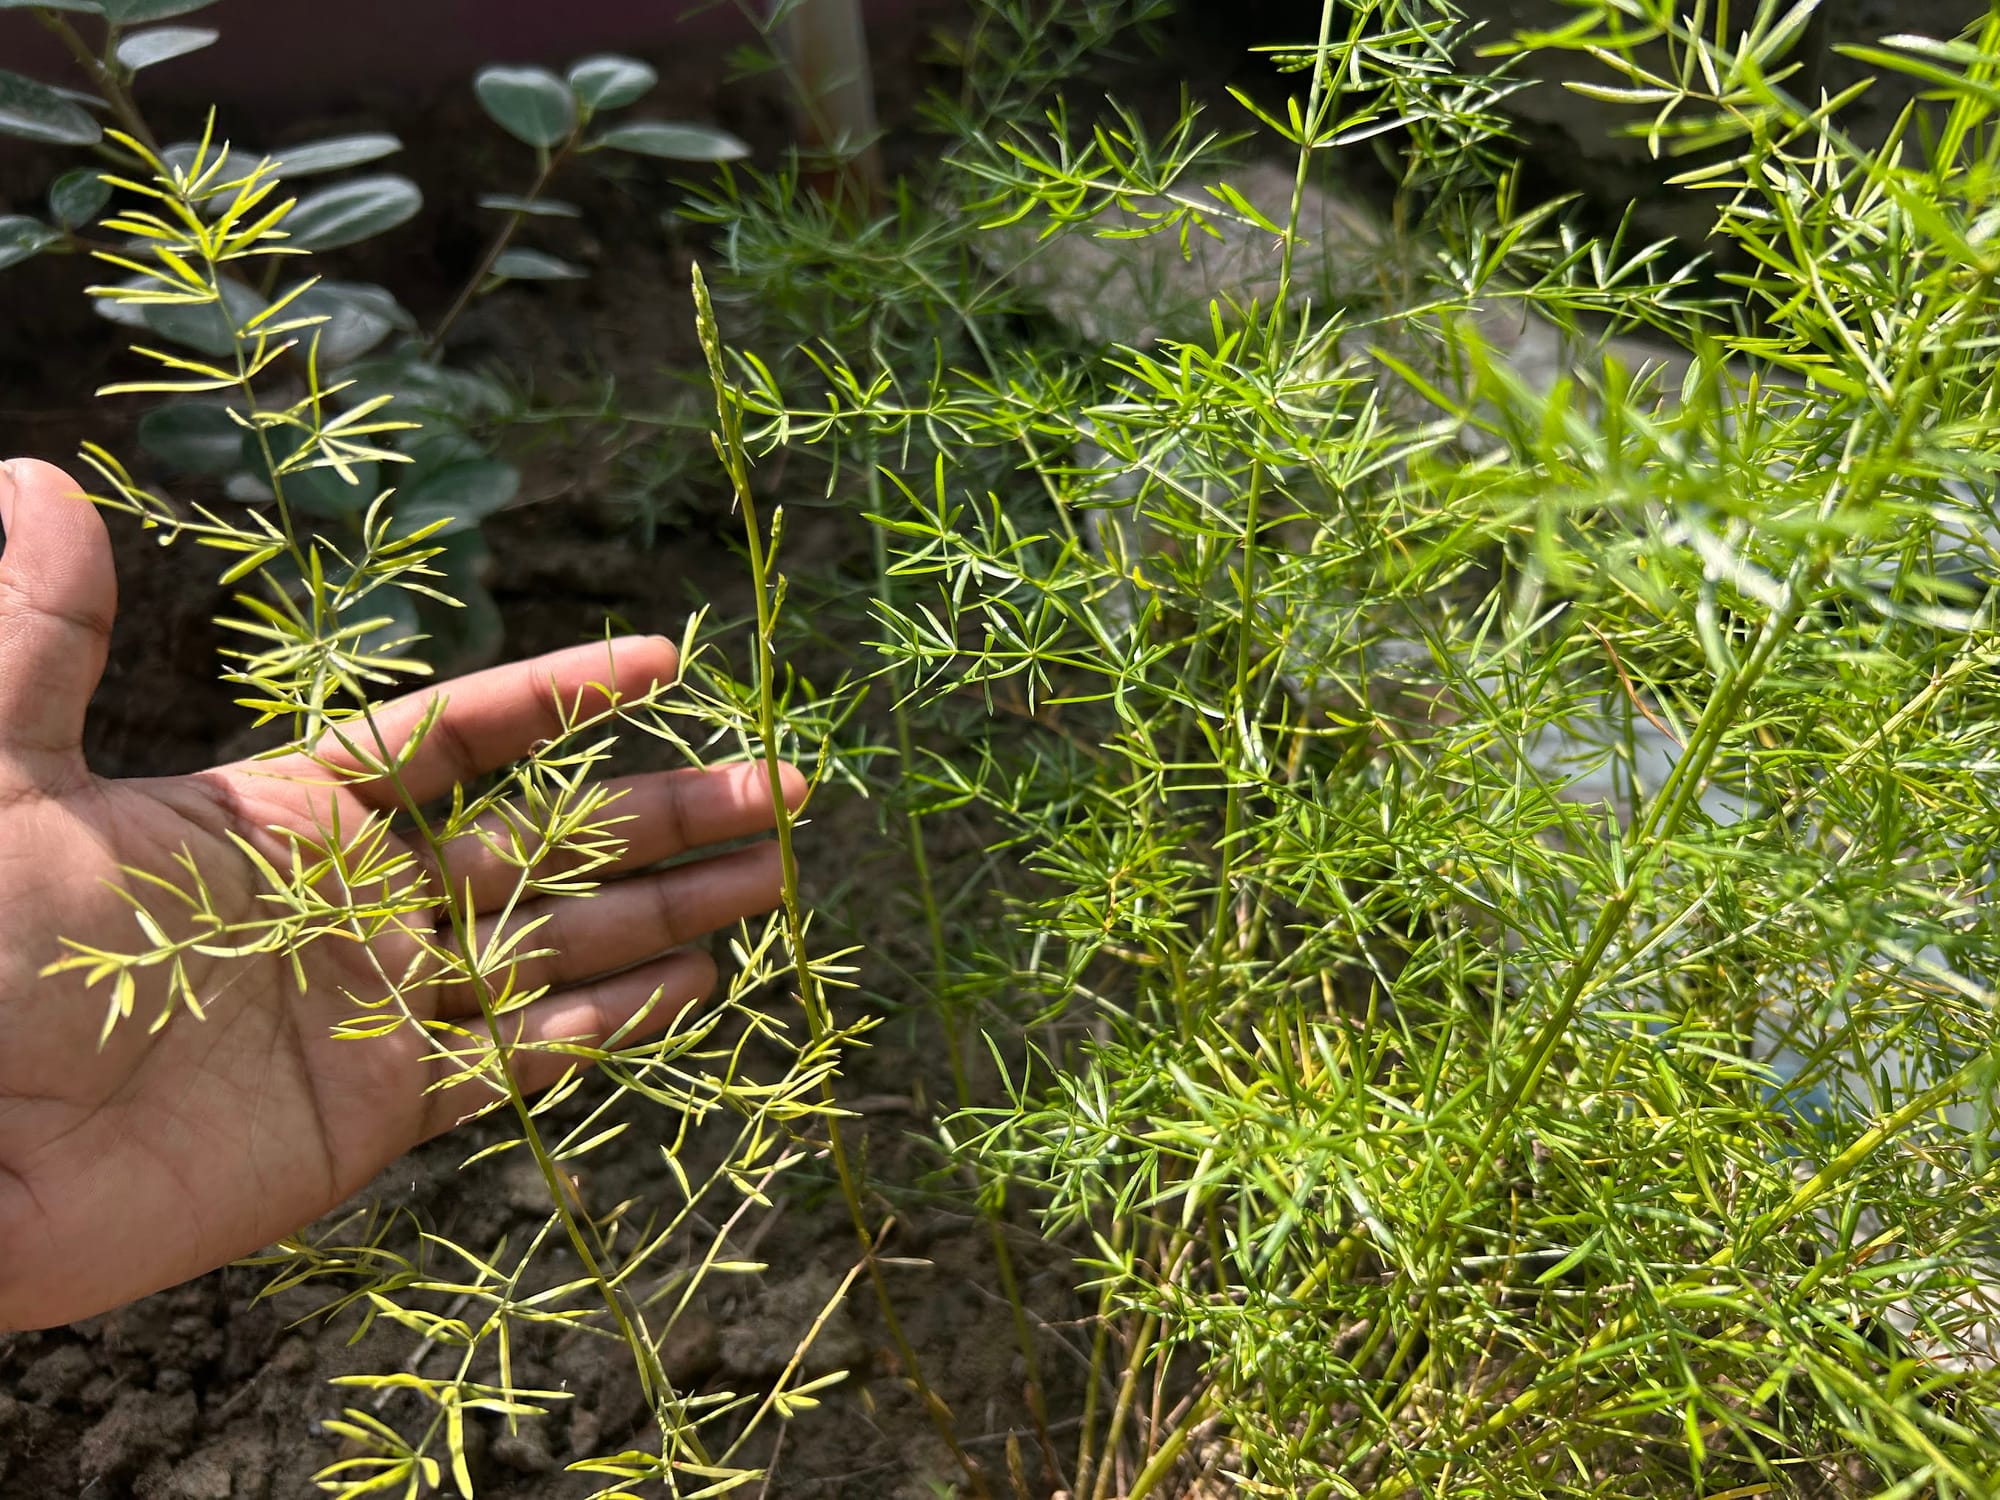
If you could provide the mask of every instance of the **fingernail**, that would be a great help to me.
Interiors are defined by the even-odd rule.
[[[14,506],[17,490],[17,482],[12,461],[0,461],[0,529],[11,533],[14,513]]]

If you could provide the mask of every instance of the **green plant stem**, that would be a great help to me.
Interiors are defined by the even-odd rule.
[[[1145,1314],[1141,1320],[1128,1355],[1104,1441],[1103,1454],[1089,1500],[1108,1500],[1115,1475],[1114,1456],[1135,1402],[1138,1385],[1158,1327],[1158,1318],[1152,1314]]]
[[[1735,1265],[1739,1244],[1754,1244],[1814,1208],[1900,1132],[1957,1096],[1987,1061],[1983,1056],[1964,1065],[1944,1081],[1917,1095],[1866,1131],[1797,1189],[1786,1203],[1756,1220],[1737,1240],[1718,1249],[1702,1263],[1701,1272],[1712,1273]],[[1542,1406],[1551,1395],[1568,1389],[1563,1376],[1588,1364],[1596,1353],[1637,1332],[1641,1320],[1633,1313],[1607,1322],[1584,1344],[1557,1361],[1547,1362],[1548,1378],[1536,1378],[1519,1394],[1465,1433],[1458,1446],[1468,1446],[1498,1435]],[[1421,1484],[1427,1469],[1446,1460],[1438,1458],[1399,1469],[1370,1487],[1368,1500],[1387,1500]],[[1675,1290],[1696,1292],[1712,1278],[1706,1274],[1684,1279]],[[1525,1355],[1512,1374],[1529,1377],[1540,1360]]]
[[[526,215],[523,208],[515,208],[508,212],[500,228],[491,239],[444,315],[425,340],[424,349],[433,359],[441,356],[445,338],[480,293],[498,260],[511,243]],[[580,119],[561,143],[545,154],[535,178],[523,198],[528,204],[538,201],[580,142],[583,126]]]
[[[38,9],[35,13],[40,22],[57,37],[97,88],[124,130],[157,156],[159,152],[157,141],[115,66],[108,60],[118,28],[108,25],[105,56],[95,53],[73,25],[59,13]]]
[[[1623,930],[1638,899],[1665,858],[1668,846],[1692,807],[1736,717],[1799,622],[1834,561],[1830,550],[1822,546],[1795,562],[1779,608],[1764,623],[1751,653],[1711,697],[1660,791],[1625,840],[1627,877],[1600,911],[1556,1007],[1543,1024],[1529,1050],[1527,1063],[1514,1077],[1480,1133],[1461,1187],[1441,1200],[1408,1263],[1424,1265],[1440,1247],[1446,1225],[1459,1202],[1471,1199],[1485,1185],[1496,1163],[1494,1147],[1516,1110],[1538,1085],[1598,973],[1598,966]],[[1886,446],[1889,456],[1905,455],[1925,411],[1935,376],[1918,376],[1921,349],[1909,348],[1898,376],[1916,387],[1894,408],[1895,422]],[[1380,1379],[1385,1385],[1394,1380],[1425,1330],[1442,1288],[1442,1278],[1434,1278]],[[1878,468],[1867,485],[1841,499],[1829,498],[1827,508],[1863,508],[1881,491],[1883,469]],[[1389,1327],[1386,1320],[1378,1325],[1357,1364],[1373,1354]],[[1385,1409],[1392,1420],[1399,1406]]]
[[[776,698],[775,593],[741,431],[741,416],[723,365],[719,331],[699,264],[691,268],[698,328],[716,398],[719,428],[714,442],[742,516],[756,604],[756,676],[758,719],[782,869],[782,911],[802,1008],[814,1044],[827,1046],[833,1034],[832,1016],[810,956],[793,833],[793,816],[783,791],[781,737]],[[936,1430],[954,1456],[977,1496],[989,1494],[984,1474],[959,1442],[949,1408],[923,1378],[921,1364],[903,1329],[884,1278],[862,1200],[859,1180],[850,1160],[836,1114],[825,1117],[829,1150],[885,1325],[908,1377]],[[821,1077],[822,1098],[830,1110],[835,1101],[830,1078]]]
[[[1256,608],[1255,577],[1258,565],[1258,536],[1266,471],[1261,457],[1253,463],[1246,498],[1243,548],[1239,567],[1237,640],[1231,700],[1240,761],[1227,771],[1222,839],[1218,848],[1217,892],[1211,923],[1208,984],[1205,1008],[1212,1013],[1220,1004],[1225,969],[1238,857],[1242,839],[1244,785],[1249,767],[1263,757],[1263,746],[1252,742],[1261,732],[1253,717],[1252,671]],[[1197,1018],[1183,1012],[1181,1019],[1186,1037],[1196,1034]]]
[[[964,1032],[952,998],[944,994],[949,972],[949,955],[942,910],[930,864],[923,816],[905,801],[903,812],[906,845],[924,918],[931,963],[931,980],[945,1039],[956,1104],[962,1112],[974,1103],[966,1062]],[[1011,1252],[1000,1223],[993,1213],[982,1212],[1000,1280],[1026,1370],[1028,1406],[1044,1461],[1052,1478],[1060,1485],[1063,1476],[1050,1431],[1044,1383]],[[915,761],[915,744],[907,702],[897,683],[890,705],[899,766],[906,776]],[[891,608],[895,602],[895,580],[889,565],[886,532],[878,525],[871,527],[878,599]],[[872,450],[866,457],[870,512],[882,515],[885,497],[878,457]]]

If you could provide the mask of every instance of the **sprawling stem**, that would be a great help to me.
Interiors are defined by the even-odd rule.
[[[793,832],[794,818],[783,788],[782,732],[777,704],[776,613],[778,596],[755,496],[749,480],[748,453],[742,437],[741,414],[725,370],[718,326],[699,265],[692,271],[698,330],[716,397],[718,421],[715,443],[743,521],[756,606],[754,654],[758,725],[771,796],[782,870],[782,910],[802,1010],[815,1045],[825,1045],[834,1033],[833,1017],[810,953]],[[823,1076],[820,1087],[829,1109],[826,1120],[829,1151],[887,1331],[936,1431],[954,1455],[977,1495],[988,1493],[984,1475],[959,1443],[950,1410],[923,1379],[921,1364],[902,1327],[882,1271],[860,1184],[834,1112],[831,1079]]]

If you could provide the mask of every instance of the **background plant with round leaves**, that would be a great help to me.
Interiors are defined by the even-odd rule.
[[[480,195],[479,209],[499,216],[497,227],[456,297],[428,330],[383,286],[321,274],[313,257],[344,251],[405,227],[425,206],[420,184],[380,165],[403,149],[394,134],[357,131],[273,152],[275,175],[292,204],[283,224],[292,255],[271,263],[259,280],[226,281],[221,304],[195,307],[113,298],[95,301],[102,314],[209,360],[235,356],[271,307],[311,321],[310,343],[287,358],[294,386],[305,389],[308,360],[327,398],[345,412],[390,393],[423,418],[420,428],[385,441],[402,458],[389,508],[405,533],[440,521],[439,599],[398,591],[382,640],[422,637],[421,653],[439,670],[461,670],[493,659],[502,648],[504,622],[482,579],[490,560],[481,524],[517,497],[520,474],[491,447],[491,431],[506,402],[501,386],[478,372],[449,366],[447,336],[472,303],[510,281],[581,279],[585,268],[518,238],[531,219],[576,218],[581,211],[550,190],[575,159],[606,151],[684,162],[727,162],[747,156],[745,143],[716,127],[679,121],[605,118],[640,103],[658,85],[656,70],[637,58],[605,54],[581,58],[561,74],[538,66],[496,65],[481,70],[472,84],[490,119],[535,153],[526,184]],[[108,123],[183,170],[195,159],[195,144],[157,142],[135,92],[145,70],[216,44],[215,28],[180,22],[214,0],[0,0],[0,9],[32,10],[75,59],[78,88],[0,68],[0,135],[93,152],[100,162],[64,171],[50,184],[42,212],[0,215],[0,271],[40,254],[117,253],[120,246],[99,227],[139,165],[106,129]],[[139,441],[174,479],[215,484],[232,500],[253,507],[273,504],[270,464],[226,396],[173,398],[144,414]],[[363,462],[346,477],[328,467],[289,477],[286,497],[336,537],[354,538],[389,480],[380,464]]]

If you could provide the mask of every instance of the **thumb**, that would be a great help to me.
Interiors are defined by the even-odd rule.
[[[0,657],[0,760],[12,760],[39,783],[80,768],[81,742],[86,708],[103,671],[116,604],[114,563],[108,533],[94,506],[64,471],[34,460],[17,459],[0,465]]]

